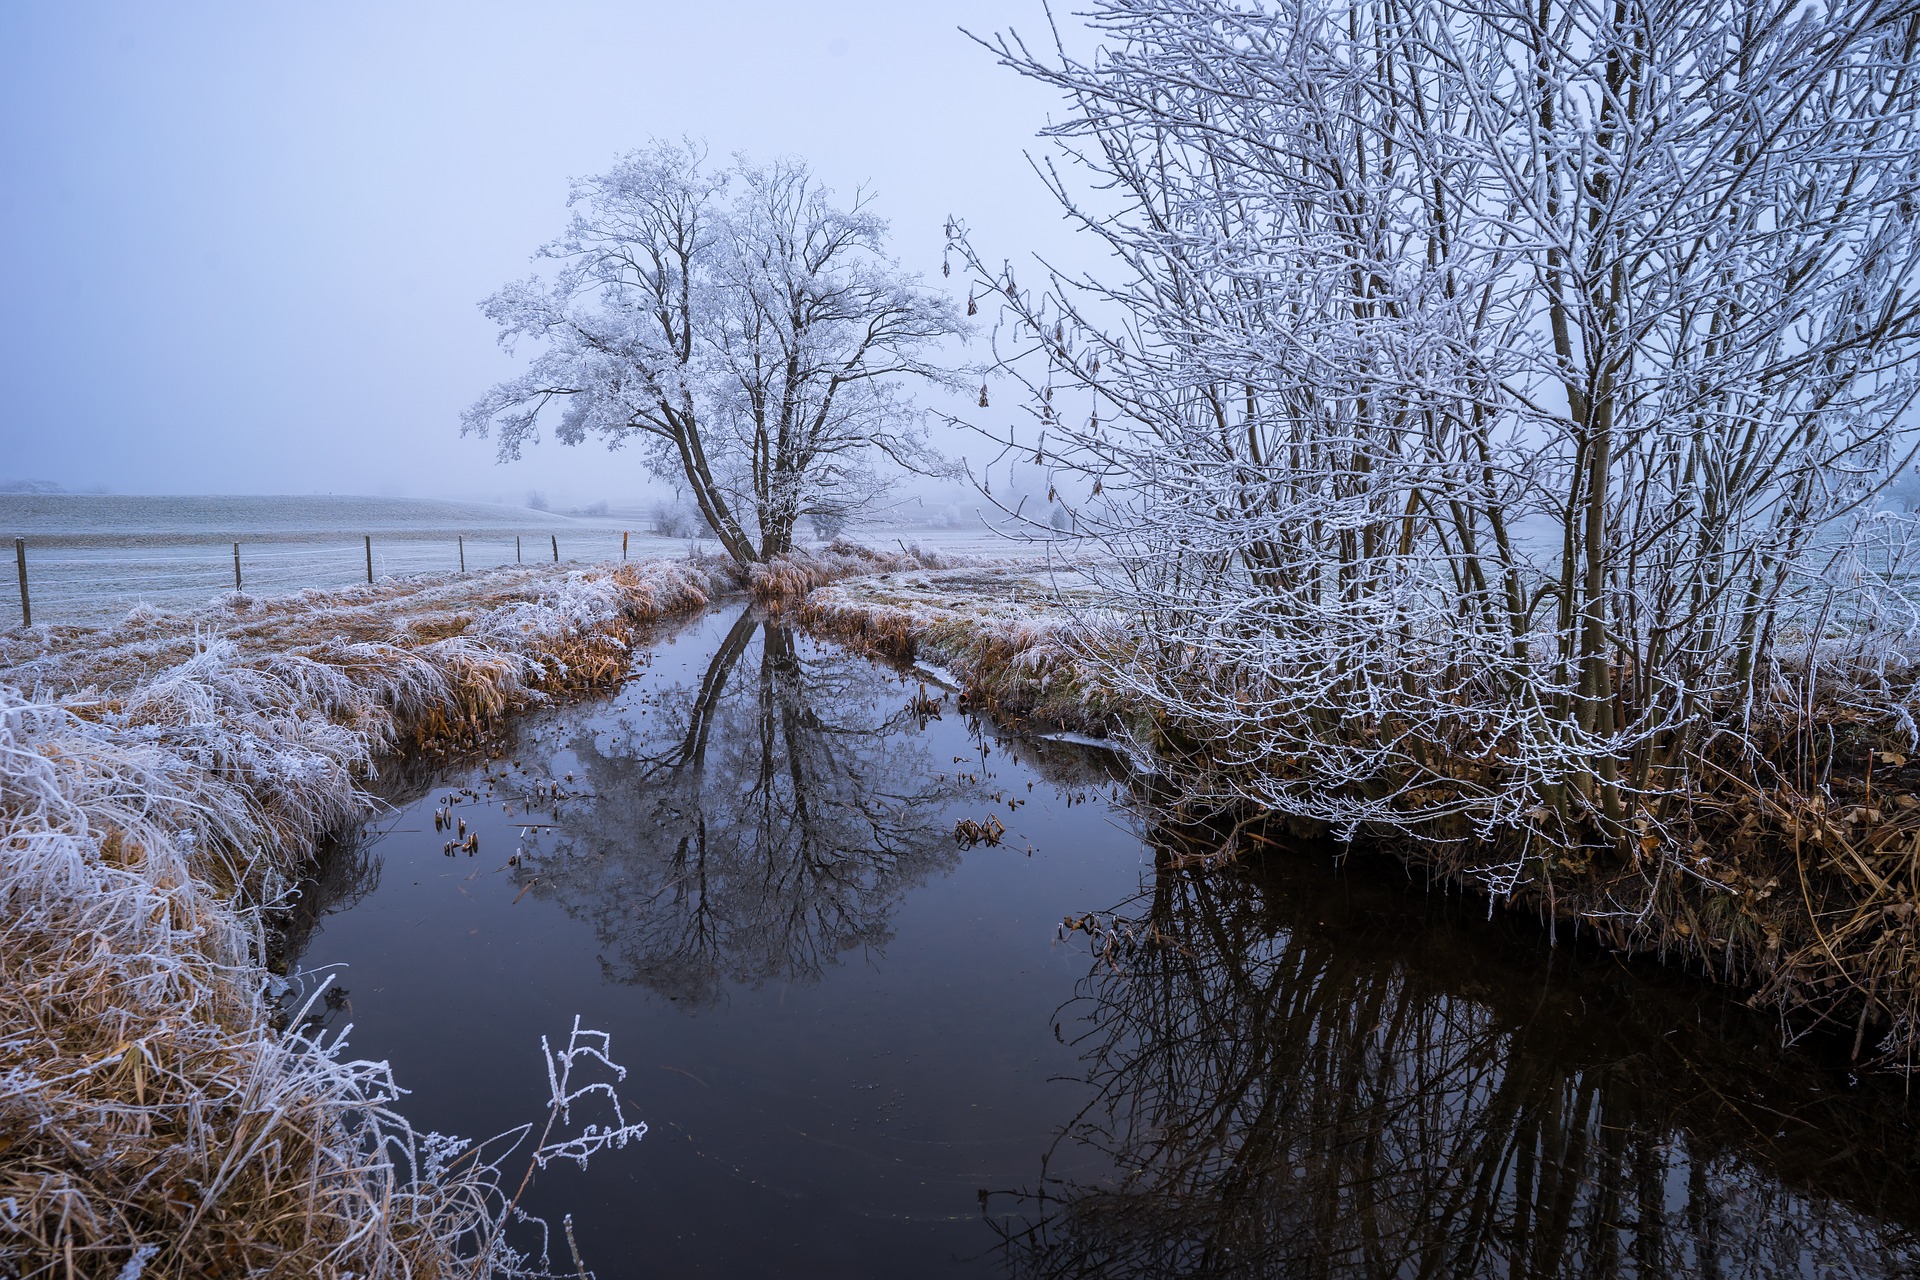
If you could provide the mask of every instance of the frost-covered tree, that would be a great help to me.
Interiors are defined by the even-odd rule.
[[[1043,167],[1060,202],[1109,253],[1110,268],[1025,289],[956,234],[956,247],[1004,313],[997,348],[1031,385],[1033,423],[1003,438],[1050,467],[1080,531],[1112,551],[1121,596],[1144,616],[1145,660],[1118,673],[1201,741],[1241,795],[1336,826],[1511,839],[1502,884],[1537,877],[1542,849],[1665,850],[1694,875],[1688,799],[1708,749],[1736,760],[1783,654],[1807,656],[1841,618],[1807,606],[1849,521],[1900,461],[1920,342],[1920,10],[1865,0],[1095,0],[1093,55],[994,41],[1003,63],[1062,92],[1071,109],[1047,130],[1065,159]]]
[[[573,445],[597,435],[613,447],[642,441],[657,472],[685,486],[716,536],[736,561],[760,561],[788,552],[799,517],[844,518],[868,504],[883,487],[879,466],[885,459],[920,470],[937,465],[903,383],[951,379],[933,359],[936,347],[964,327],[953,301],[904,272],[884,251],[887,228],[864,191],[840,209],[799,160],[714,168],[692,144],[657,143],[624,156],[607,172],[574,183],[567,232],[538,252],[558,269],[508,285],[481,304],[509,349],[528,339],[540,348],[525,373],[493,388],[464,415],[463,433],[495,434],[502,459],[515,458],[549,421],[558,439]]]

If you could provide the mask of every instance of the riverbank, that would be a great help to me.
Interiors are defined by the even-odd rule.
[[[1585,852],[1577,859],[1475,839],[1463,829],[1428,842],[1398,830],[1362,830],[1357,837],[1430,876],[1628,953],[1687,967],[1744,991],[1753,1006],[1778,1013],[1786,1039],[1817,1033],[1836,1038],[1855,1063],[1911,1071],[1920,1059],[1920,760],[1896,725],[1880,726],[1847,705],[1844,688],[1796,721],[1791,707],[1762,708],[1762,735],[1779,747],[1766,762],[1709,756],[1693,786],[1685,849],[1652,848],[1616,865]],[[1181,725],[1151,719],[1119,685],[1137,650],[1127,623],[1073,573],[1002,567],[888,574],[833,586],[809,595],[799,613],[802,624],[868,652],[946,673],[970,698],[1028,732],[1084,734],[1174,773],[1173,788],[1195,824],[1216,830],[1215,860],[1226,861],[1277,837],[1318,834],[1323,828],[1231,800],[1235,788],[1213,776],[1204,743],[1184,737]],[[1818,739],[1811,759],[1792,749]],[[1540,831],[1512,832],[1517,845]]]
[[[384,1064],[354,1061],[318,1032],[287,1031],[269,956],[293,890],[323,836],[367,813],[366,785],[383,762],[486,749],[503,718],[523,708],[605,690],[624,681],[650,624],[746,592],[852,647],[911,664],[1020,732],[1077,736],[1110,745],[1142,770],[1180,766],[1176,755],[1149,756],[1171,736],[1116,692],[1108,675],[1132,650],[1129,632],[1078,574],[1027,565],[943,567],[937,557],[841,549],[741,575],[719,562],[507,569],[265,599],[233,594],[199,611],[136,610],[109,629],[43,627],[0,635],[0,937],[0,1270],[25,1274],[72,1259],[74,1274],[282,1274],[437,1275],[469,1270],[494,1241],[502,1197],[495,1167],[408,1127]],[[1843,769],[1825,779],[1822,803],[1747,822],[1731,787],[1716,799],[1728,839],[1637,928],[1622,928],[1605,879],[1564,869],[1545,892],[1524,887],[1506,905],[1575,924],[1615,949],[1691,962],[1788,1016],[1790,1030],[1848,1015],[1842,1039],[1905,1034],[1885,1012],[1912,998],[1912,894],[1871,840],[1911,858],[1920,812],[1904,759],[1858,779]],[[1199,804],[1173,816],[1217,832],[1202,861],[1228,860],[1278,828]],[[1456,884],[1488,892],[1472,868],[1402,843],[1390,850]],[[1870,1005],[1821,971],[1856,981],[1863,947],[1886,975]],[[1876,875],[1863,893],[1843,873],[1849,857]],[[1782,838],[1786,820],[1801,822],[1799,845]],[[1878,910],[1872,929],[1843,927]],[[1728,895],[1735,870],[1750,891]]]
[[[1198,1249],[1227,1260],[1218,1277],[1392,1275],[1441,1257],[1443,1274],[1887,1276],[1914,1261],[1916,1135],[1897,1079],[1851,1080],[1824,1055],[1781,1049],[1774,1026],[1693,977],[1547,940],[1531,921],[1425,885],[1393,864],[1313,840],[1214,870],[1164,820],[1164,788],[1101,751],[1015,735],[991,715],[959,713],[934,678],[795,631],[791,615],[728,602],[662,626],[619,691],[516,718],[480,753],[383,791],[394,803],[351,850],[298,964],[340,974],[328,1021],[421,1090],[406,1105],[414,1123],[449,1133],[493,1133],[524,1115],[530,1043],[577,1011],[612,1036],[634,1108],[654,1126],[642,1147],[531,1187],[522,1206],[552,1222],[571,1211],[582,1259],[608,1277],[637,1257],[648,1274],[1005,1280],[1010,1276],[1169,1275]],[[485,847],[478,858],[445,858],[434,819],[450,803]]]
[[[311,1022],[288,1032],[269,958],[291,891],[323,835],[366,814],[365,785],[384,761],[493,749],[501,719],[523,708],[608,689],[626,679],[652,624],[737,592],[787,602],[781,613],[858,648],[916,665],[929,683],[948,681],[1014,729],[1107,742],[1143,770],[1167,765],[1144,754],[1160,730],[1115,693],[1103,674],[1129,653],[1130,637],[1079,575],[1028,566],[939,567],[937,558],[843,550],[742,576],[721,564],[650,562],[580,571],[549,567],[407,581],[269,600],[232,596],[196,612],[136,611],[112,629],[42,628],[0,636],[0,680],[15,685],[0,713],[0,1151],[0,1272],[29,1274],[73,1260],[73,1274],[202,1275],[468,1274],[495,1241],[504,1197],[497,1168],[409,1125],[385,1064],[354,1061]],[[1227,821],[1184,867],[1261,843],[1275,828]],[[1521,894],[1508,905],[1588,923],[1581,898]],[[1593,930],[1612,946],[1659,953],[1649,942]],[[1215,819],[1198,805],[1174,809],[1167,821]],[[1827,916],[1808,913],[1804,926],[1834,938]],[[1750,970],[1713,970],[1717,979],[1753,983]],[[1766,897],[1790,930],[1793,903]],[[1698,929],[1678,936],[1713,944],[1709,918]],[[1471,872],[1438,870],[1471,887]]]
[[[381,1064],[348,1060],[343,1044],[284,1030],[267,962],[275,923],[324,836],[370,811],[366,786],[384,758],[476,748],[513,711],[619,684],[648,625],[726,595],[929,561],[842,548],[752,579],[722,562],[645,562],[580,570],[554,566],[400,580],[265,599],[233,593],[200,610],[135,609],[111,628],[37,627],[0,636],[0,1096],[0,1272],[144,1275],[478,1275],[503,1264],[497,1222],[505,1204],[496,1169],[461,1144],[414,1132],[394,1106],[401,1092]]]
[[[1099,678],[1100,654],[1116,655],[1125,648],[1124,637],[1109,620],[1098,592],[1070,568],[1027,565],[973,565],[872,575],[856,583],[840,583],[810,592],[797,608],[796,619],[804,628],[838,639],[859,651],[918,666],[930,677],[953,686],[1016,731],[1076,733],[1104,738],[1129,724],[1128,706]]]

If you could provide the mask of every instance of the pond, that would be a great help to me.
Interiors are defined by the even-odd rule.
[[[1014,739],[918,675],[873,663],[734,606],[661,632],[615,695],[522,718],[492,757],[389,783],[395,808],[336,852],[295,945],[300,965],[335,976],[324,1018],[363,1056],[390,1059],[417,1126],[480,1137],[539,1117],[547,1091],[539,1038],[563,1042],[574,1018],[609,1033],[629,1110],[652,1127],[640,1144],[539,1173],[523,1204],[555,1225],[570,1211],[581,1255],[602,1276],[1899,1275],[1920,1269],[1920,1147],[1900,1089],[1850,1079],[1828,1054],[1780,1049],[1777,1029],[1695,978],[1626,965],[1473,901],[1429,892],[1394,865],[1313,847],[1273,850],[1253,865],[1212,870],[1116,757],[1085,747]],[[470,831],[478,851],[446,850]]]

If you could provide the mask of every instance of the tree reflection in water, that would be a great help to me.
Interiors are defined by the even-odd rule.
[[[570,742],[592,799],[546,839],[532,842],[520,877],[595,929],[608,979],[643,985],[682,1001],[711,1002],[729,985],[816,977],[844,951],[883,945],[890,937],[889,915],[901,892],[957,861],[956,847],[939,824],[943,807],[959,793],[915,739],[914,712],[882,669],[846,653],[811,648],[803,655],[791,631],[748,610],[732,625],[697,683],[665,689],[647,712],[597,724]]]
[[[1152,889],[1117,919],[1112,958],[1098,961],[1062,1020],[1080,1028],[1089,1080],[1099,1095],[1059,1139],[1100,1149],[1123,1174],[1097,1187],[1043,1179],[1038,1189],[983,1200],[1014,1276],[1813,1276],[1914,1274],[1920,1263],[1914,1139],[1897,1094],[1867,1099],[1776,1044],[1770,1029],[1716,995],[1622,972],[1606,958],[1570,965],[1569,947],[1494,955],[1501,928],[1482,917],[1452,929],[1389,887],[1292,866],[1234,875],[1178,872],[1164,854]]]

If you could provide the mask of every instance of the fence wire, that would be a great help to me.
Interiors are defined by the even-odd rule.
[[[48,545],[25,542],[29,602],[34,624],[98,625],[115,620],[140,603],[175,609],[202,605],[235,588],[234,543],[143,539],[122,544]],[[620,560],[624,551],[621,531],[595,529],[557,535],[547,532],[516,536],[491,532],[463,536],[458,531],[371,535],[373,578],[452,573],[477,571],[518,563],[586,564]],[[367,545],[361,536],[347,535],[312,540],[239,542],[240,589],[252,595],[273,596],[311,588],[340,588],[368,580]],[[625,535],[625,553],[632,558],[686,555],[697,543],[631,531]],[[0,626],[22,621],[16,590],[10,608],[0,607]]]

